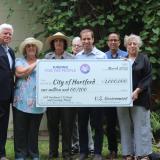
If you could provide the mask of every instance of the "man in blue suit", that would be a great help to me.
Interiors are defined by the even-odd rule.
[[[0,27],[0,160],[7,160],[6,155],[5,147],[7,136],[8,123],[9,119],[10,104],[12,103],[14,90],[14,76],[15,60],[15,56],[13,51],[8,45],[11,41],[13,33],[13,29],[12,25],[8,24],[1,24]]]

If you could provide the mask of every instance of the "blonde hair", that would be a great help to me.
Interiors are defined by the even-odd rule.
[[[130,41],[135,40],[138,45],[139,49],[142,45],[142,41],[140,36],[134,34],[130,34],[128,37],[127,34],[124,38],[124,46],[127,47],[127,45]]]

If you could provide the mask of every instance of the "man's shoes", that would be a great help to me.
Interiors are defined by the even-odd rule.
[[[72,157],[70,156],[66,157],[63,157],[63,160],[72,160]]]
[[[74,155],[79,153],[79,149],[78,148],[74,148],[74,146],[71,151],[71,154]]]
[[[89,153],[92,157],[94,154],[94,149],[90,149],[89,152]]]
[[[99,154],[95,154],[94,158],[92,159],[95,160],[103,160],[102,156]]]
[[[1,157],[0,160],[9,160],[9,159],[5,157]]]
[[[88,155],[83,153],[81,153],[78,160],[86,160],[88,157]]]
[[[117,152],[113,151],[111,151],[108,158],[111,160],[116,160],[117,158]]]

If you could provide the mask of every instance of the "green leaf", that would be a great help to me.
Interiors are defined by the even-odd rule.
[[[132,7],[137,8],[138,4],[139,3],[134,3],[133,2]]]
[[[114,15],[112,13],[111,15],[107,15],[107,19],[111,21],[112,23],[114,19]]]
[[[112,27],[107,30],[110,32],[116,32],[116,28],[114,27]]]
[[[159,12],[158,10],[157,15],[160,16],[160,11]]]
[[[145,47],[145,50],[148,52],[152,53],[153,50],[152,47]]]
[[[119,7],[121,10],[126,10],[126,6],[120,4]]]
[[[156,64],[157,60],[156,58],[151,56],[150,58],[150,62],[154,64],[155,62]]]
[[[103,26],[105,24],[105,20],[99,20],[98,23],[99,25]]]
[[[55,9],[54,12],[59,13],[61,13],[61,10],[59,9]]]
[[[113,1],[114,5],[117,5],[119,2],[119,0],[115,0]]]
[[[69,17],[71,17],[73,12],[72,11],[68,11],[67,13]]]
[[[95,27],[97,23],[97,21],[92,21],[94,22],[88,23],[93,27]]]
[[[154,45],[158,40],[159,38],[159,36],[155,35],[153,35],[150,40],[150,42],[149,40],[150,44]]]
[[[68,6],[68,3],[66,2],[61,2],[60,5],[61,6],[63,7]]]
[[[126,27],[124,26],[126,25],[122,24],[118,26],[118,30],[122,30]]]
[[[156,27],[158,28],[152,29],[153,33],[158,34],[156,35],[160,35],[160,28]]]

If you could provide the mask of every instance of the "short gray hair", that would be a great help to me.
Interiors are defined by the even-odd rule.
[[[139,49],[142,45],[142,41],[140,36],[134,34],[130,34],[129,36],[126,35],[124,39],[124,46],[127,47],[127,45],[131,40],[135,40],[138,45]]]
[[[81,41],[81,38],[77,36],[78,37],[74,37],[72,41],[72,42],[77,41]]]
[[[12,31],[12,35],[14,31],[12,25],[10,24],[4,23],[0,25],[0,33],[5,29],[11,29]]]

